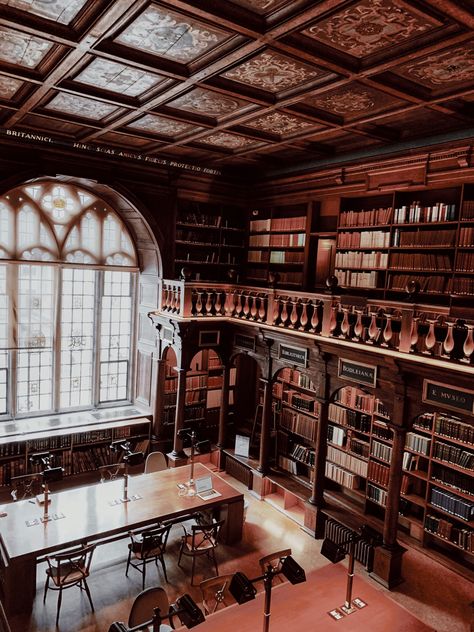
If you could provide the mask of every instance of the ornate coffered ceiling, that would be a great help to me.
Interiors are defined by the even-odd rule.
[[[39,132],[92,145],[109,145],[135,150],[151,156],[182,157],[198,163],[256,168],[341,156],[362,149],[386,151],[396,143],[409,140],[413,147],[424,137],[438,133],[469,137],[472,133],[474,90],[474,13],[468,2],[451,0],[225,0],[47,0],[0,0],[0,127]]]

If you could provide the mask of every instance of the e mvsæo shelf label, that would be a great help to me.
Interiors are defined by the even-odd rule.
[[[376,387],[377,371],[377,367],[375,366],[369,365],[340,358],[339,360],[338,373],[338,377],[340,377],[357,383],[367,385],[372,387]]]
[[[474,415],[474,391],[470,391],[462,388],[456,388],[450,385],[424,380],[423,393],[423,401],[427,403],[435,404],[449,409]]]
[[[292,364],[304,367],[308,366],[307,365],[308,350],[304,348],[291,346],[280,344],[279,349],[279,359],[286,360]]]

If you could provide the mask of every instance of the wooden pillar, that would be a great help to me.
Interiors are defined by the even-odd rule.
[[[225,364],[223,372],[223,379],[221,401],[219,416],[219,427],[218,442],[217,444],[218,448],[223,449],[226,443],[226,431],[228,419],[229,395],[230,369],[230,365]]]
[[[320,407],[319,418],[315,443],[315,467],[311,495],[308,501],[317,508],[316,519],[315,538],[323,537],[324,533],[324,520],[322,520],[321,511],[324,506],[324,498],[325,476],[327,448],[328,415],[329,403],[327,399],[319,399]]]
[[[260,440],[259,463],[257,471],[261,473],[266,473],[268,466],[268,462],[271,424],[272,418],[272,384],[271,379],[266,378],[262,378],[264,385],[264,395],[262,416]]]
[[[166,359],[161,359],[159,358],[154,360],[155,368],[155,376],[153,382],[155,385],[153,407],[153,439],[161,439],[164,407],[164,399],[166,375]]]
[[[402,469],[406,430],[404,428],[392,427],[394,435],[393,437],[392,452],[389,475],[388,490],[388,500],[385,513],[383,536],[384,546],[390,548],[396,546],[397,542],[398,519],[400,495],[403,474]]]
[[[183,441],[179,438],[178,433],[184,426],[186,389],[186,369],[182,368],[177,368],[176,371],[178,375],[177,386],[177,392],[175,416],[173,451],[171,453],[171,457],[175,459],[181,458],[185,458],[185,455],[183,451]]]

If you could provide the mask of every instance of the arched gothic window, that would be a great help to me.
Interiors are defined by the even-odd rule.
[[[91,193],[78,187],[52,180],[45,180],[15,188],[0,198],[0,418],[14,418],[97,406],[103,404],[128,401],[130,397],[130,376],[137,262],[135,248],[127,229],[117,213],[105,202]]]

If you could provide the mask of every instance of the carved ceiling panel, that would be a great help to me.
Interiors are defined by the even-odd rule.
[[[314,130],[318,126],[310,122],[292,115],[281,112],[275,111],[263,115],[249,122],[245,122],[245,126],[251,128],[281,136],[286,136],[299,133],[310,129]]]
[[[168,103],[166,105],[178,109],[218,118],[233,114],[244,108],[248,103],[240,99],[224,95],[200,88],[197,88],[184,95]]]
[[[400,0],[361,0],[340,11],[334,12],[331,16],[321,20],[302,31],[307,36],[329,45],[358,58],[363,58],[384,48],[401,43],[441,26],[441,23],[430,16],[423,14],[407,3]]]
[[[17,79],[11,77],[0,75],[0,98],[5,100],[10,99],[14,96],[23,84],[23,82]]]
[[[83,70],[75,77],[75,81],[102,88],[114,92],[128,95],[134,97],[140,96],[145,92],[162,82],[166,78],[136,68],[107,59],[96,58]]]
[[[434,53],[420,61],[414,62],[410,62],[399,67],[393,71],[416,83],[420,83],[430,88],[436,89],[445,88],[461,83],[474,82],[474,42],[457,48],[452,48]]]
[[[257,55],[244,63],[226,72],[222,76],[235,81],[275,93],[290,89],[317,79],[329,74],[327,71],[317,68],[272,51],[267,51]]]
[[[256,13],[263,15],[267,14],[287,4],[288,0],[231,0],[233,3],[248,9]]]
[[[405,102],[382,92],[373,89],[361,84],[355,82],[347,86],[325,92],[323,94],[307,99],[306,102],[315,107],[321,110],[327,111],[333,114],[342,116],[346,119],[351,119],[369,116],[375,113],[404,104]]]
[[[253,145],[258,145],[255,140],[243,136],[239,136],[226,132],[218,132],[198,140],[202,143],[234,150],[243,149]]]
[[[116,39],[116,42],[166,58],[187,64],[217,46],[230,37],[230,34],[221,30],[154,4],[150,4]]]
[[[148,114],[129,124],[127,127],[145,131],[146,132],[173,137],[179,136],[185,133],[193,131],[199,131],[203,129],[188,123],[175,120],[152,114]]]
[[[70,24],[75,17],[89,0],[2,0],[0,4],[5,4],[17,9],[26,11],[47,19],[64,24]]]
[[[44,108],[50,110],[54,110],[65,114],[69,114],[77,117],[91,119],[99,121],[107,117],[116,112],[118,108],[114,105],[81,96],[65,93],[58,93]]]
[[[32,68],[36,68],[53,46],[52,42],[18,31],[9,28],[4,26],[0,26],[0,59],[11,64]]]

